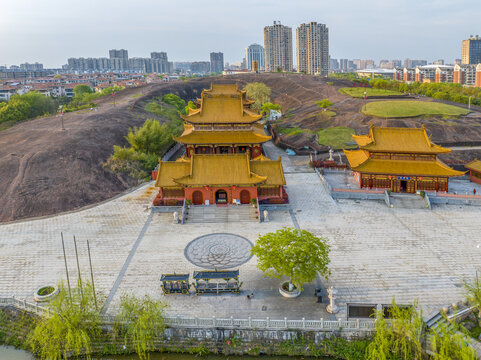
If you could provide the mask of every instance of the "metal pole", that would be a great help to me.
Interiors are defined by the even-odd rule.
[[[468,106],[468,110],[470,110],[470,105],[471,107],[470,102],[470,100],[472,96],[469,96],[469,98],[468,103],[469,101]]]
[[[81,296],[83,300],[83,289],[81,276],[79,262],[77,247],[75,235],[74,237],[74,241],[76,257],[77,263],[78,273],[80,288]]]
[[[97,302],[95,289],[93,272],[91,258],[90,248],[89,244],[89,240],[87,238],[87,244],[89,260],[91,276],[93,293],[94,297],[95,304],[97,311],[98,309],[98,307]]]
[[[67,264],[65,248],[64,242],[63,233],[61,232],[62,245],[63,249],[64,260],[66,273],[67,279],[68,289],[69,291],[70,299],[72,298],[71,293],[71,288],[69,278],[68,268]]]

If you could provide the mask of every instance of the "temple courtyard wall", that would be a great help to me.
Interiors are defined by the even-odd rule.
[[[169,305],[168,314],[190,317],[246,318],[297,319],[346,319],[348,303],[389,304],[394,296],[399,304],[409,304],[417,300],[423,306],[425,314],[463,299],[464,294],[463,281],[472,279],[478,270],[481,251],[479,233],[481,206],[437,205],[432,210],[389,208],[381,201],[333,200],[321,183],[319,176],[296,158],[285,158],[283,162],[292,212],[276,211],[269,214],[269,222],[262,223],[249,219],[244,221],[174,224],[171,213],[153,213],[148,209],[157,190],[150,183],[113,200],[85,210],[51,217],[0,225],[0,297],[14,296],[31,300],[37,287],[66,280],[60,233],[64,235],[71,281],[77,278],[73,237],[77,238],[82,277],[87,280],[89,273],[86,239],[90,241],[96,288],[107,301],[107,314],[113,314],[123,294],[149,295],[164,299]],[[202,296],[162,295],[159,279],[161,273],[191,273],[201,269],[185,259],[184,250],[193,239],[210,233],[229,233],[239,235],[254,243],[259,235],[286,226],[294,227],[296,223],[302,228],[329,239],[331,246],[331,276],[329,280],[319,279],[305,287],[303,294],[298,299],[285,299],[278,292],[279,281],[266,278],[256,267],[255,257],[238,267],[243,282],[241,295]],[[326,312],[327,298],[322,305],[316,302],[313,289],[322,286],[325,296],[327,285],[338,289],[337,302],[341,311],[334,316]],[[254,293],[252,300],[245,296]]]

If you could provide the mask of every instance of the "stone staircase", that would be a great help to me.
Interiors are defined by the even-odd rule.
[[[257,209],[252,207],[252,205],[228,205],[224,206],[210,205],[198,205],[189,207],[187,214],[186,223],[216,223],[239,222],[258,222],[257,215]]]
[[[397,193],[395,194],[391,193],[390,198],[390,202],[393,208],[416,209],[425,209],[427,208],[425,200],[419,195],[415,194],[401,194]]]

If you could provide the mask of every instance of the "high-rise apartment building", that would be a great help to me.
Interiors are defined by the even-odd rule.
[[[213,52],[211,53],[210,54],[210,72],[217,73],[222,72],[224,69],[224,62],[223,53],[221,52]]]
[[[129,65],[128,56],[128,51],[124,49],[117,50],[115,49],[111,49],[113,50],[109,50],[110,68],[114,70],[124,70],[128,69]]]
[[[170,73],[171,71],[169,67],[168,57],[166,52],[151,52],[151,68],[152,68],[151,72],[160,73]]]
[[[20,64],[20,69],[23,70],[34,71],[38,71],[43,70],[43,64],[41,64],[37,62],[33,63],[35,64],[23,63],[25,64]]]
[[[329,72],[329,42],[328,29],[325,24],[319,24],[316,22],[310,22],[307,24],[300,24],[296,30],[296,41],[297,71],[300,72],[304,72],[308,74],[319,74],[323,76],[327,76]]]
[[[264,27],[264,38],[265,60],[265,69],[267,72],[286,71],[293,71],[292,33],[292,28],[282,25],[278,21],[274,21],[273,25]]]
[[[462,64],[476,64],[481,63],[481,38],[479,35],[473,36],[472,35],[466,40],[462,40]]]
[[[252,71],[253,69],[253,65],[252,65],[254,61],[257,61],[259,71],[260,70],[264,70],[265,64],[265,58],[264,49],[261,45],[257,44],[250,44],[245,50],[245,57],[247,64],[246,63],[248,70]]]
[[[330,69],[334,70],[338,70],[339,68],[339,63],[337,59],[330,58]]]

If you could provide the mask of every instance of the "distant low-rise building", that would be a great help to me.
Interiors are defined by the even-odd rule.
[[[410,82],[415,81],[415,69],[411,68],[406,68],[406,66],[403,70],[403,81],[406,82]]]
[[[461,65],[457,64],[454,66],[453,75],[453,82],[458,84],[474,86],[476,82],[476,65]]]
[[[435,82],[438,83],[451,83],[453,82],[454,68],[453,66],[438,66],[436,69],[435,78]]]

